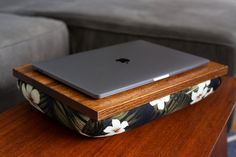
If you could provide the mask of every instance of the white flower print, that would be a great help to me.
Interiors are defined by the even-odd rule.
[[[115,134],[119,134],[123,132],[125,132],[125,128],[128,126],[128,122],[127,121],[123,121],[122,123],[117,119],[112,119],[112,126],[108,126],[103,130],[106,134],[107,132],[106,136],[110,136]]]
[[[40,95],[38,90],[36,89],[32,89],[34,88],[30,85],[28,84],[24,85],[26,84],[22,84],[22,88],[21,86],[22,92],[24,96],[30,103],[32,105],[41,112],[43,112],[41,108],[37,105],[40,103]]]
[[[212,82],[209,80],[206,81],[201,83],[197,85],[200,90],[202,90],[210,84]]]
[[[213,92],[213,88],[209,88],[211,89],[209,91],[208,85],[210,84],[210,80],[203,82],[197,85],[198,87],[198,88],[197,92],[194,92],[193,90],[191,98],[193,101],[189,104],[193,104],[201,100],[209,95]]]
[[[167,96],[166,96],[156,100],[150,102],[150,105],[154,106],[157,105],[157,107],[159,110],[163,110],[165,107],[165,103],[169,101],[170,99],[170,95],[169,95]]]

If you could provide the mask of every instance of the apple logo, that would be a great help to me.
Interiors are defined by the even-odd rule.
[[[129,59],[125,58],[120,58],[115,60],[118,62],[123,63],[129,64],[128,63],[131,61]]]

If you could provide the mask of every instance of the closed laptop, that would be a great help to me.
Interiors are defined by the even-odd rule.
[[[108,47],[75,54],[64,57],[32,64],[33,68],[65,84],[90,96],[94,98],[103,98],[124,91],[149,83],[169,77],[203,65],[208,63],[207,59],[189,54],[176,50],[155,44],[144,41],[133,41]]]

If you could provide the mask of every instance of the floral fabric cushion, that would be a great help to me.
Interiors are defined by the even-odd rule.
[[[109,118],[100,121],[96,121],[76,111],[71,108],[66,104],[55,99],[38,90],[31,85],[24,82],[20,80],[18,82],[18,87],[24,96],[30,103],[33,106],[38,110],[48,116],[58,120],[60,122],[66,126],[78,132],[83,135],[91,137],[101,137],[110,136],[124,132],[136,127],[137,127],[168,114],[172,113],[185,107],[193,104],[201,100],[209,95],[218,88],[221,83],[221,78],[215,78],[217,79],[208,80],[201,83],[193,86],[186,89],[150,102],[141,106],[119,114]]]

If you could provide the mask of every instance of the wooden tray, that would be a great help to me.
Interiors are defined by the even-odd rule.
[[[206,80],[211,79],[222,76],[227,74],[228,67],[214,62],[209,62],[208,64],[203,66],[172,77],[145,85],[117,94],[101,99],[94,99],[63,84],[36,71],[32,70],[32,66],[29,64],[18,67],[13,70],[14,76],[23,81],[32,85],[36,88],[53,97],[81,113],[86,115],[90,117],[95,120],[100,120],[111,117],[113,115],[138,107],[151,101],[169,94],[180,91],[188,87],[199,83]]]

